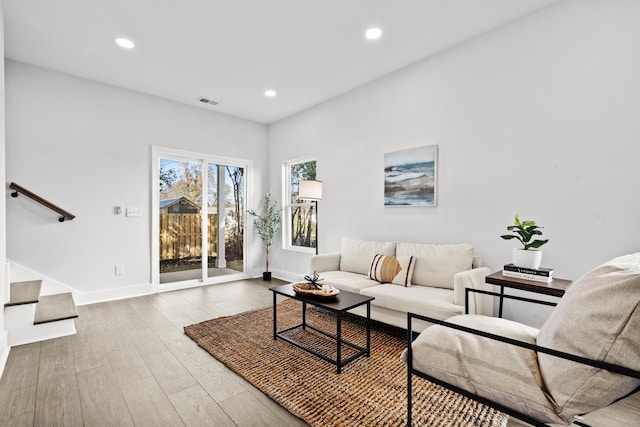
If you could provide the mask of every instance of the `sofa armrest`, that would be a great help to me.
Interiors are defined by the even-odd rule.
[[[310,260],[310,273],[315,271],[318,273],[325,271],[336,271],[340,270],[341,253],[331,253],[327,254],[316,255],[312,256]]]
[[[453,303],[459,305],[465,306],[465,288],[479,289],[486,291],[493,291],[492,285],[485,283],[485,277],[491,273],[490,269],[486,267],[480,267],[454,274],[454,288]],[[493,316],[493,300],[492,296],[478,293],[469,293],[469,314],[479,314],[489,316]]]

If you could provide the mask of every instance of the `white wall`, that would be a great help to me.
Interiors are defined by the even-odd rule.
[[[7,242],[9,259],[82,292],[104,295],[105,291],[123,295],[151,290],[151,146],[155,145],[250,160],[254,163],[253,199],[257,201],[266,190],[267,168],[267,128],[263,125],[180,104],[12,61],[6,61],[7,151],[6,180],[18,183],[76,215],[73,221],[58,223],[56,214],[24,198],[15,200],[7,196]],[[142,207],[143,218],[130,218],[112,213],[114,206]],[[250,256],[254,265],[261,272],[262,256],[260,245],[252,245]],[[115,264],[125,264],[125,276],[115,276]]]
[[[640,250],[640,198],[638,194],[640,179],[640,2],[631,0],[568,0],[355,90],[270,127],[270,183],[273,194],[280,194],[281,171],[278,165],[290,159],[315,155],[318,161],[318,178],[324,181],[324,198],[320,203],[320,252],[338,252],[343,235],[366,239],[472,243],[487,265],[496,271],[509,261],[512,244],[499,238],[516,214],[539,222],[550,241],[544,248],[543,265],[555,268],[558,277],[574,279],[613,256]],[[439,145],[439,206],[432,208],[383,208],[383,153],[432,143]],[[271,259],[275,270],[306,273],[309,256],[276,248]],[[549,312],[547,308],[510,303],[505,316],[539,326]]]
[[[343,235],[367,239],[473,243],[486,265],[496,270],[508,261],[512,243],[499,239],[515,213],[538,221],[551,241],[544,249],[544,265],[554,267],[559,277],[574,278],[612,256],[639,250],[640,223],[636,219],[640,206],[638,195],[640,141],[640,2],[633,0],[565,0],[536,14],[454,48],[269,127],[268,140],[265,126],[11,61],[6,62],[6,180],[22,184],[78,215],[74,221],[58,224],[55,215],[28,202],[6,198],[0,202],[0,225],[6,200],[7,257],[83,292],[150,289],[151,144],[253,160],[255,167],[253,198],[258,203],[267,189],[280,196],[281,164],[286,160],[314,156],[318,159],[318,175],[325,183],[324,199],[320,203],[320,252],[338,252]],[[383,153],[428,144],[440,145],[439,202],[436,208],[383,208]],[[281,250],[277,241],[270,259],[274,273],[290,277],[307,272],[309,255]],[[140,219],[112,215],[113,205],[142,207],[145,215]],[[262,271],[263,257],[261,243],[251,235],[252,268]],[[526,305],[523,316],[529,323],[539,324],[549,311]],[[126,264],[126,275],[114,276],[114,264]],[[516,305],[506,315],[515,318]]]
[[[6,252],[6,204],[4,198],[0,198],[0,302],[3,306],[8,300],[5,268]],[[0,87],[0,177],[5,175],[5,106],[4,83]],[[0,375],[1,377],[6,358],[8,356],[7,337],[5,327],[4,314],[0,318]],[[4,58],[4,19],[2,6],[0,3],[0,52]],[[0,82],[4,82],[4,62],[0,66]]]

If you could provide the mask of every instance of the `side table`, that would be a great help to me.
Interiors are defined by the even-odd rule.
[[[552,306],[556,306],[557,302],[554,302],[505,294],[505,288],[509,288],[521,290],[539,294],[552,296],[560,298],[563,296],[567,288],[571,285],[572,281],[565,279],[555,278],[550,282],[546,283],[505,276],[502,274],[502,270],[486,276],[485,282],[500,287],[500,292],[498,293],[466,288],[465,296],[465,314],[468,314],[468,296],[469,292],[476,292],[500,297],[499,298],[499,308],[498,317],[502,317],[503,312],[504,298]]]

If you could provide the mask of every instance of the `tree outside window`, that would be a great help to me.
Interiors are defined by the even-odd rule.
[[[286,200],[289,202],[286,207],[285,225],[284,230],[287,235],[286,243],[289,248],[306,248],[315,249],[316,245],[316,215],[314,206],[311,202],[299,200],[298,196],[299,192],[299,182],[303,180],[316,180],[316,160],[303,160],[305,161],[290,162],[286,164],[287,178],[286,189]]]
[[[203,195],[202,180],[203,162],[193,162],[165,159],[160,159],[159,182],[159,198],[161,202],[173,199],[187,199],[182,203],[166,208],[165,214],[185,214],[200,215],[200,210],[204,208],[202,204],[204,198],[208,208],[209,217],[216,216],[209,223],[210,240],[215,241],[218,234],[212,234],[216,228],[212,225],[217,222],[218,189],[217,185],[219,169],[217,164],[208,163],[206,169],[208,186]],[[243,271],[244,216],[244,168],[236,166],[225,166],[224,170],[225,240],[225,253],[226,267],[239,271]],[[179,254],[172,254],[170,258],[161,259],[160,273],[179,271],[183,269],[191,269],[200,262],[201,249],[192,249],[197,257],[178,258]],[[193,236],[199,232],[201,225],[193,226],[193,219],[189,221],[184,231],[176,231],[174,226],[170,231],[161,229],[161,233],[177,234],[174,238],[186,245],[183,233],[189,233]],[[215,247],[211,247],[208,263],[210,267],[214,266],[216,252]]]

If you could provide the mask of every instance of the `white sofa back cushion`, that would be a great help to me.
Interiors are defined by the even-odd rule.
[[[343,238],[342,241],[341,251],[340,270],[345,271],[362,274],[368,274],[373,258],[376,254],[388,255],[395,256],[396,246],[396,242],[385,242],[367,241],[349,238]]]
[[[454,289],[454,282],[453,277],[456,273],[472,269],[474,251],[472,245],[468,244],[426,244],[401,242],[397,244],[396,256],[415,256],[416,260],[412,278],[412,284],[419,285],[424,285],[450,289]]]

